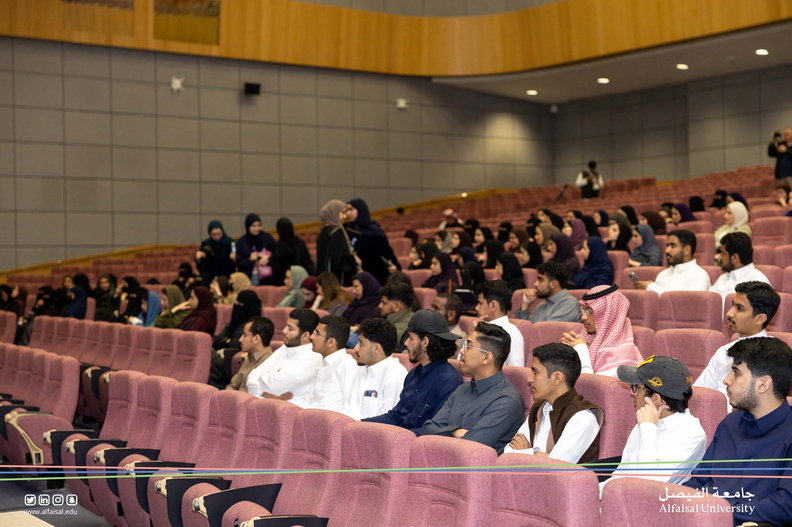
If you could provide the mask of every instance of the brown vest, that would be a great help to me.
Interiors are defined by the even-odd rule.
[[[573,387],[567,392],[556,399],[549,414],[551,429],[548,439],[547,452],[551,451],[552,447],[561,436],[566,425],[577,412],[588,410],[592,410],[601,428],[604,414],[602,410],[579,395]],[[530,438],[532,441],[537,428],[541,409],[546,401],[540,400],[535,402],[529,413],[529,424]],[[580,464],[599,460],[599,443],[600,437],[599,432],[589,447],[579,460]]]

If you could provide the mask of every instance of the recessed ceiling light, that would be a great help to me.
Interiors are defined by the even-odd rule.
[[[538,95],[538,92],[539,91],[530,89],[526,91],[526,94],[530,96],[534,96]]]
[[[681,70],[688,70],[689,68],[690,67],[686,64],[679,63],[681,64],[676,64],[676,69]]]
[[[764,56],[769,55],[769,51],[765,49],[761,48],[755,51],[755,54],[760,56]]]
[[[610,82],[608,78],[601,77],[603,78],[597,78],[597,82],[601,84],[607,84]]]

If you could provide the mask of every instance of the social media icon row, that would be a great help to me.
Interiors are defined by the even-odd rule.
[[[51,504],[54,506],[62,506],[65,504],[68,506],[76,506],[78,503],[78,497],[73,494],[64,495],[60,494],[55,494],[51,496],[47,494],[33,495],[35,494],[29,494],[24,497],[25,506],[48,506]]]

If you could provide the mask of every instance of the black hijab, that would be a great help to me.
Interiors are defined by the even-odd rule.
[[[615,243],[609,241],[607,249],[609,250],[622,251],[629,253],[631,252],[629,248],[628,244],[632,237],[632,227],[625,218],[620,215],[614,215],[611,221],[616,222],[619,228],[619,234]]]
[[[360,198],[355,198],[347,203],[357,210],[357,217],[354,221],[347,224],[347,227],[359,232],[365,236],[376,236],[386,238],[386,234],[377,222],[371,218],[369,208],[365,201]]]
[[[503,269],[502,279],[507,283],[512,292],[526,287],[522,270],[519,261],[515,255],[508,252],[504,252],[498,257],[498,261],[501,265]]]
[[[620,207],[621,211],[623,211],[629,222],[633,226],[638,225],[639,221],[635,210],[633,206],[625,205]]]
[[[123,317],[138,317],[142,311],[142,300],[148,300],[148,290],[142,287],[138,286],[128,292],[127,305],[125,310],[122,314]]]
[[[467,219],[464,225],[464,229],[472,240],[475,236],[475,232],[480,226],[480,222],[476,219]]]
[[[452,283],[452,288],[459,286],[459,281],[454,263],[449,255],[441,252],[435,256],[441,267],[441,273],[437,276],[431,276],[423,283],[421,287],[436,289],[439,292],[447,292],[448,282],[450,279]]]
[[[483,245],[486,250],[487,254],[487,259],[485,268],[490,269],[494,269],[500,255],[504,253],[504,248],[503,243],[497,240],[486,240]]]
[[[261,219],[256,213],[249,213],[244,220],[246,232],[244,238],[253,250],[259,251],[264,248],[270,249],[275,245],[275,241],[273,237],[262,229],[256,237],[250,233],[250,227],[256,222],[261,223]]]
[[[499,226],[497,240],[506,243],[509,239],[509,234],[513,229],[513,225],[509,222],[502,222]]]
[[[702,197],[697,195],[689,197],[689,205],[691,212],[702,212],[706,211],[705,205],[704,201]]]
[[[523,267],[528,268],[536,268],[543,262],[543,258],[542,250],[540,245],[533,241],[527,241],[524,245],[528,253],[529,257],[529,262]]]
[[[585,225],[587,233],[588,233],[589,237],[594,236],[600,237],[600,234],[597,225],[593,217],[588,215],[584,215],[581,219]]]
[[[233,306],[231,318],[225,333],[230,336],[234,334],[239,327],[243,325],[252,318],[256,316],[261,316],[261,301],[256,293],[251,290],[244,290],[239,293]]]
[[[123,292],[129,293],[135,289],[140,287],[139,281],[131,276],[127,276],[122,278],[123,281],[126,282],[126,286],[123,288]]]
[[[467,289],[472,289],[477,285],[486,281],[486,277],[482,267],[477,261],[470,261],[465,263],[461,272],[463,284],[463,287]]]

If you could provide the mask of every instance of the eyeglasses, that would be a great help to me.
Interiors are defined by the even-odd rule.
[[[630,386],[630,390],[632,394],[637,394],[639,390],[644,389],[646,388],[642,385],[635,384],[631,384]]]
[[[490,351],[479,348],[471,346],[469,346],[467,342],[464,342],[462,347],[462,351],[465,352],[469,349],[471,349],[479,351],[483,353],[493,353]]]
[[[312,333],[312,336],[315,337],[326,337],[326,334],[322,334],[320,333],[316,330],[315,329]]]
[[[580,314],[589,317],[593,314],[593,309],[589,306],[581,306],[580,309]]]

